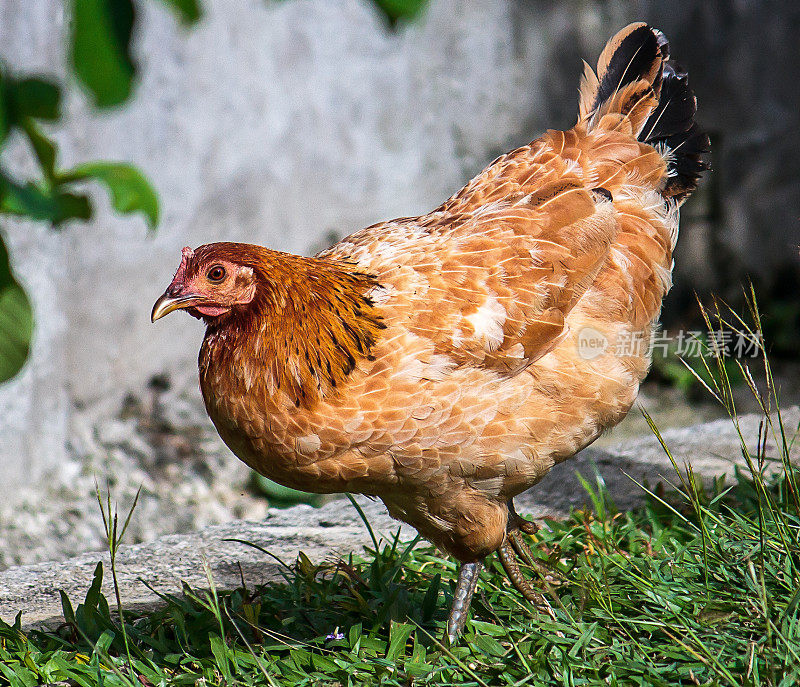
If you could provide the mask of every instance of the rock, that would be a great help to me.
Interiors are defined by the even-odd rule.
[[[96,490],[110,494],[124,516],[140,489],[136,513],[126,536],[128,543],[148,541],[162,535],[190,531],[240,518],[260,519],[266,516],[269,503],[246,488],[251,472],[221,442],[202,409],[181,399],[174,391],[158,391],[144,399],[128,398],[123,419],[95,420],[92,414],[76,410],[72,418],[73,438],[69,445],[62,479],[32,480],[0,504],[0,570],[10,565],[58,560],[103,546],[103,536]]]
[[[206,563],[218,589],[239,587],[242,575],[249,586],[280,579],[280,564],[259,550],[228,539],[249,540],[291,565],[301,550],[315,563],[361,549],[371,541],[363,523],[348,501],[339,499],[317,509],[302,504],[285,510],[272,509],[262,522],[241,521],[208,527],[186,534],[164,536],[152,542],[119,548],[117,567],[125,607],[147,609],[160,601],[144,582],[160,593],[179,593],[181,580],[196,588],[207,588]],[[644,493],[626,474],[653,487],[660,481],[676,482],[673,467],[655,436],[626,441],[602,450],[588,448],[572,460],[555,467],[541,483],[516,499],[519,510],[537,517],[560,517],[589,500],[574,473],[579,472],[592,484],[598,474],[619,508],[627,508],[641,501]],[[9,622],[22,610],[24,626],[58,623],[61,611],[58,589],[64,590],[75,607],[84,597],[98,559],[108,572],[108,553],[88,553],[65,561],[12,567],[0,573],[0,617]],[[665,431],[663,438],[679,465],[689,460],[698,475],[709,478],[731,473],[734,465],[743,465],[739,435],[730,421],[722,420],[683,429]],[[374,530],[389,539],[401,525],[390,519],[381,503],[357,497]],[[748,447],[755,454],[760,418],[754,415],[741,416],[739,425]],[[800,427],[800,408],[794,407],[782,414],[790,436]],[[766,456],[776,458],[776,444],[768,440]],[[400,537],[408,539],[414,536],[413,528],[403,526]],[[110,574],[106,574],[104,591],[111,599]],[[795,446],[792,460],[800,460],[800,446]]]
[[[348,501],[341,499],[317,509],[302,504],[285,510],[274,510],[261,522],[242,521],[209,527],[187,534],[165,536],[148,543],[121,547],[117,557],[118,578],[125,608],[150,608],[159,599],[149,587],[162,594],[179,593],[182,580],[197,588],[208,588],[206,564],[216,586],[222,590],[241,586],[242,575],[248,587],[280,579],[281,564],[257,549],[229,539],[241,539],[268,550],[288,565],[293,564],[300,550],[316,562],[344,555],[360,548],[370,540],[364,525]],[[109,600],[113,598],[108,552],[85,554],[65,561],[13,567],[0,573],[0,618],[9,621],[22,609],[24,625],[53,624],[62,619],[59,590],[64,590],[75,608],[82,601],[90,585],[97,562],[102,560],[105,574],[103,590]],[[390,537],[401,525],[389,518],[382,504],[359,497],[360,503],[375,530]],[[405,526],[403,534],[406,539],[414,536],[413,529]]]
[[[653,488],[658,484],[679,486],[680,481],[671,462],[655,435],[628,439],[601,449],[589,447],[572,459],[554,467],[538,485],[518,497],[520,507],[541,518],[550,512],[562,517],[573,506],[591,503],[574,474],[578,471],[593,487],[600,478],[619,509],[627,509],[642,501],[643,493],[633,480]],[[729,418],[692,426],[667,430],[662,433],[662,438],[679,468],[683,469],[689,463],[697,475],[708,480],[721,476],[732,476],[735,465],[743,468],[748,475],[740,435]],[[739,417],[739,427],[750,455],[756,458],[761,415],[749,414]],[[780,456],[777,447],[781,445],[768,433],[765,445],[766,474],[781,470]],[[794,406],[783,411],[782,416],[789,440],[800,430],[800,407]],[[800,445],[795,441],[791,458],[794,463],[800,462]]]

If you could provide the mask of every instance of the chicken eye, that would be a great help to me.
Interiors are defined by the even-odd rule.
[[[208,280],[212,282],[217,283],[221,282],[226,276],[226,272],[224,268],[220,265],[216,265],[209,269],[206,276]]]

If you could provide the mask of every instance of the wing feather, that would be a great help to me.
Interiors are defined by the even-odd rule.
[[[319,256],[353,260],[377,279],[390,295],[381,307],[386,322],[399,321],[410,332],[430,340],[435,353],[447,356],[457,365],[491,368],[506,374],[515,374],[551,350],[565,334],[565,318],[603,266],[618,229],[613,204],[589,192],[580,162],[581,152],[573,133],[550,132],[544,138],[500,158],[462,190],[429,215],[376,225],[349,236]]]

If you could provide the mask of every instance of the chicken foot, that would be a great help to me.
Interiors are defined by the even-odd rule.
[[[519,515],[516,510],[512,499],[508,499],[507,506],[509,515],[508,526],[509,529],[517,529],[529,535],[534,535],[539,531],[539,527],[534,521],[528,520]]]
[[[552,565],[535,556],[525,539],[520,535],[520,531],[531,536],[535,535],[540,529],[536,523],[521,516],[516,512],[513,501],[509,500],[508,504],[509,518],[507,528],[507,535],[518,556],[529,566],[536,569],[547,582],[558,584],[559,573]]]
[[[471,602],[478,580],[482,565],[481,561],[461,563],[458,578],[447,626],[447,639],[450,645],[454,644],[464,627]]]
[[[519,564],[519,560],[528,565],[535,568],[544,576],[552,572],[545,564],[536,557],[523,537],[522,532],[533,536],[539,529],[537,524],[520,516],[516,511],[512,500],[508,500],[508,507],[509,515],[505,540],[497,551],[501,563],[510,581],[519,592],[540,611],[555,619],[552,608],[546,599],[522,573]]]
[[[517,555],[526,563],[530,566],[539,568],[541,564],[533,553],[527,543],[520,535],[520,531],[531,536],[535,535],[538,531],[539,527],[535,522],[525,519],[517,513],[512,499],[507,503],[508,511],[507,537]]]
[[[510,542],[510,538],[507,538],[497,551],[498,556],[503,567],[509,579],[515,588],[522,594],[525,599],[533,604],[538,610],[543,612],[553,619],[555,619],[554,613],[549,603],[546,599],[523,575],[520,568],[515,548]]]
[[[513,501],[509,500],[508,505],[509,514],[506,537],[497,552],[500,561],[509,579],[517,590],[540,611],[555,619],[552,608],[546,599],[522,574],[518,558],[528,565],[536,568],[544,574],[552,571],[534,555],[521,533],[532,535],[538,533],[539,527],[535,522],[525,519],[516,512]],[[456,588],[447,626],[447,639],[450,644],[454,644],[464,627],[482,565],[481,561],[461,563]]]

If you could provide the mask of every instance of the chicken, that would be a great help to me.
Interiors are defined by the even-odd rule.
[[[184,251],[174,280],[154,305],[152,321],[180,308],[204,320],[208,328],[199,354],[200,386],[207,411],[222,439],[239,458],[264,476],[290,487],[316,493],[353,492],[381,498],[392,516],[407,523],[462,564],[446,633],[453,642],[463,627],[483,559],[496,551],[513,584],[530,601],[544,607],[544,599],[521,573],[517,558],[530,552],[520,533],[536,531],[534,524],[516,515],[512,497],[536,484],[555,465],[574,455],[627,415],[648,369],[650,336],[671,281],[672,253],[678,233],[678,207],[696,186],[710,142],[693,120],[697,105],[684,72],[669,61],[668,41],[658,30],[636,22],[608,41],[595,72],[587,65],[581,84],[578,124],[568,132],[554,131],[501,157],[433,212],[366,227],[313,257],[299,257],[248,244],[215,243]]]

